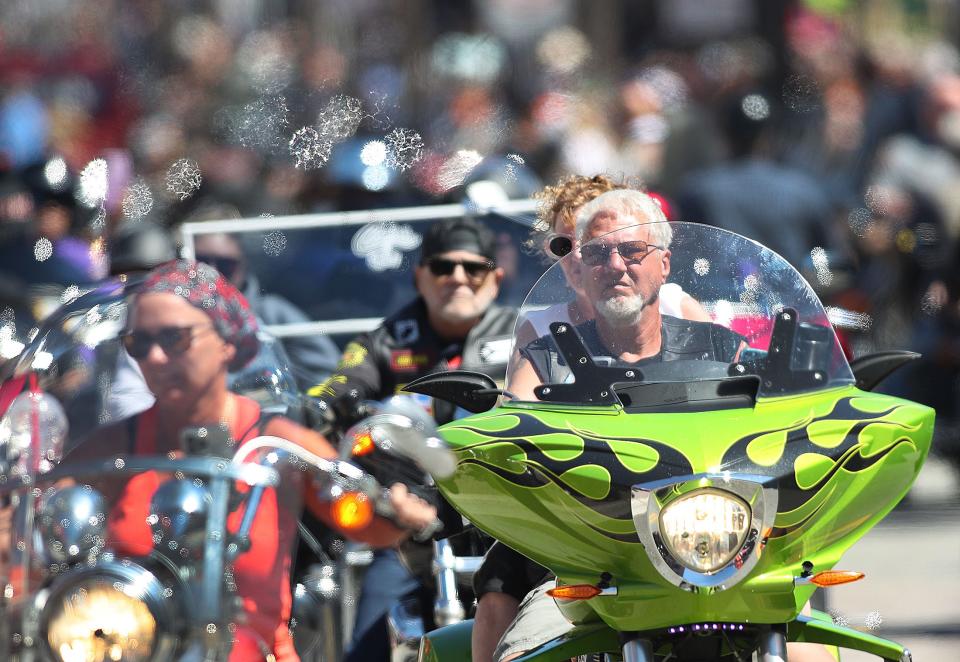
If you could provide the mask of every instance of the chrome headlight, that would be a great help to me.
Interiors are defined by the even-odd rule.
[[[56,491],[45,500],[40,510],[39,526],[44,542],[45,550],[51,559],[57,562],[73,562],[86,553],[97,550],[104,545],[107,515],[106,501],[100,493],[88,486],[70,486]]]
[[[659,524],[664,543],[671,554],[686,567],[698,572],[710,574],[719,570],[728,564],[740,550],[746,538],[751,516],[750,508],[743,500],[728,492],[704,488],[670,502],[661,512]]]
[[[53,586],[40,615],[41,632],[54,661],[59,662],[145,662],[170,653],[175,648],[178,617],[170,591],[150,572],[136,564],[107,562],[101,565],[77,570],[62,576]]]
[[[778,503],[778,494],[768,477],[725,473],[688,476],[633,486],[631,508],[638,536],[651,562],[661,575],[672,583],[693,590],[705,589],[723,590],[742,580],[756,564],[773,525]]]

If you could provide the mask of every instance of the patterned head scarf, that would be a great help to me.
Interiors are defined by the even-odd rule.
[[[137,295],[148,293],[169,293],[179,296],[209,316],[215,329],[222,338],[236,348],[236,355],[227,368],[232,372],[241,369],[257,354],[259,343],[257,336],[258,325],[247,300],[238,289],[211,266],[193,261],[178,259],[163,264],[150,271]]]

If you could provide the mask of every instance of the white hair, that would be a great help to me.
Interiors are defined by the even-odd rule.
[[[576,238],[581,242],[588,226],[599,214],[635,217],[637,224],[650,224],[649,229],[651,240],[664,248],[668,248],[672,240],[672,229],[658,202],[644,192],[628,189],[607,191],[581,207],[576,218]]]

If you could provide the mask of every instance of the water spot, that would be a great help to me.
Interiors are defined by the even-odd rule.
[[[865,624],[868,629],[872,630],[876,630],[880,628],[883,622],[882,616],[879,611],[875,611],[868,613],[865,619]]]
[[[868,187],[864,195],[864,200],[867,207],[872,213],[878,216],[882,216],[890,213],[894,203],[894,193],[889,187],[885,186],[876,185]]]
[[[483,158],[476,150],[459,150],[444,162],[437,174],[437,187],[444,192],[462,184],[471,171],[482,162]]]
[[[936,316],[943,308],[943,301],[938,297],[929,292],[922,297],[921,302],[921,310],[925,315]]]
[[[264,93],[276,93],[288,85],[294,76],[294,60],[285,44],[278,35],[264,31],[251,33],[237,49],[235,60],[240,71],[246,78],[254,89]]]
[[[385,139],[387,147],[386,165],[402,172],[406,171],[422,158],[424,147],[423,140],[419,133],[410,129],[398,128],[390,132]]]
[[[53,246],[49,239],[42,237],[34,244],[34,257],[39,262],[45,261],[51,257],[53,253]]]
[[[516,182],[518,175],[518,167],[525,164],[523,157],[517,154],[508,154],[506,158],[506,164],[504,168],[504,177],[507,182]]]
[[[127,219],[135,221],[141,219],[151,211],[153,204],[153,195],[148,185],[142,180],[137,180],[126,189],[121,205],[123,214]]]
[[[835,610],[831,610],[829,614],[834,624],[840,627],[847,627],[849,623],[847,618],[840,612]]]
[[[376,166],[370,166],[365,168],[362,174],[362,182],[365,188],[372,191],[379,191],[385,188],[389,182],[390,177],[390,173],[388,169],[381,165]]]
[[[744,114],[748,118],[755,121],[763,121],[769,118],[770,114],[770,105],[766,98],[758,94],[750,94],[743,98],[741,102],[741,109]]]
[[[837,307],[828,307],[826,310],[829,322],[836,327],[860,331],[868,331],[872,326],[872,317],[868,314],[849,310]]]
[[[332,97],[318,117],[317,124],[319,133],[323,138],[333,143],[341,142],[355,134],[364,116],[362,104],[359,99],[347,95],[339,94]]]
[[[811,260],[816,273],[817,278],[821,285],[827,286],[831,284],[833,280],[833,275],[830,269],[827,252],[821,247],[816,247],[811,250]]]
[[[368,105],[372,111],[364,114],[363,119],[373,128],[377,130],[387,130],[392,124],[392,118],[387,112],[388,109],[393,107],[387,94],[373,90],[366,94]]]
[[[198,163],[191,159],[182,158],[176,161],[168,168],[166,175],[166,189],[172,193],[181,201],[185,200],[198,190],[202,183],[202,175]]]
[[[80,174],[77,196],[81,203],[91,208],[101,205],[107,197],[108,189],[108,169],[107,162],[100,157],[89,162],[82,170]]]
[[[320,168],[329,160],[333,144],[312,127],[303,127],[295,132],[289,142],[289,152],[294,157],[296,167],[308,170]]]
[[[79,297],[80,293],[79,288],[76,284],[73,284],[64,289],[60,296],[60,302],[63,304],[70,302]]]
[[[225,128],[234,142],[243,146],[279,154],[287,141],[286,137],[290,113],[285,97],[278,95],[276,96],[264,96],[239,108],[229,108],[218,114],[219,121],[225,124]]]
[[[873,221],[873,217],[871,211],[865,208],[857,208],[850,211],[848,215],[848,225],[852,233],[856,236],[861,238],[865,236],[869,228]]]
[[[263,249],[266,254],[272,257],[277,257],[285,251],[287,246],[287,239],[284,233],[276,230],[265,235],[263,242]]]
[[[404,252],[413,250],[419,246],[422,240],[421,236],[408,225],[402,225],[391,222],[373,222],[362,227],[354,235],[351,241],[351,249],[356,256],[364,259],[371,270],[377,272],[399,268],[403,262]]]
[[[700,276],[705,276],[709,273],[710,269],[710,262],[705,258],[697,258],[694,262],[693,268],[695,273]]]
[[[787,79],[783,87],[783,99],[786,106],[795,112],[805,114],[814,111],[820,104],[820,91],[816,80],[811,77],[801,74],[794,74]]]
[[[387,144],[379,140],[373,140],[366,143],[361,150],[360,155],[360,159],[363,164],[370,167],[382,165],[386,161],[388,154]]]
[[[581,67],[590,55],[591,50],[589,42],[583,33],[569,25],[553,30],[546,34],[537,47],[537,57],[540,62],[547,70],[561,75],[573,73]]]

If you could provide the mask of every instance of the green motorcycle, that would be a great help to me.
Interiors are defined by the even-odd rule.
[[[916,354],[891,351],[847,362],[822,303],[804,278],[779,255],[739,235],[699,224],[671,223],[672,236],[658,245],[610,235],[591,241],[549,269],[528,294],[518,321],[512,362],[504,390],[478,374],[456,372],[427,376],[407,389],[451,401],[474,414],[443,427],[440,432],[458,459],[455,474],[437,483],[444,496],[477,527],[556,573],[556,588],[549,591],[572,626],[567,633],[528,652],[521,660],[563,660],[597,653],[632,662],[679,660],[786,660],[786,642],[809,642],[864,651],[890,661],[910,660],[909,652],[896,643],[834,624],[826,614],[803,611],[816,589],[858,579],[862,574],[834,569],[842,554],[904,498],[930,450],[934,413],[930,408],[870,391],[880,380]],[[660,354],[625,363],[599,320],[605,301],[583,299],[611,284],[595,283],[618,254],[623,261],[661,260],[668,273],[654,304],[662,333]],[[425,661],[470,660],[470,620],[425,635],[419,657]],[[636,319],[650,321],[649,309]]]

